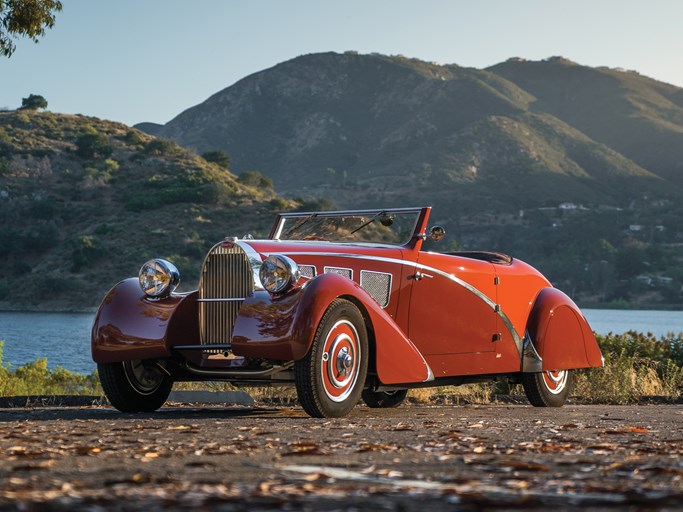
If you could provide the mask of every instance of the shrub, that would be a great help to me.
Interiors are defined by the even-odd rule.
[[[145,146],[144,150],[147,154],[159,156],[166,155],[174,155],[180,152],[180,147],[174,142],[170,140],[162,138],[154,138],[148,142]]]
[[[265,189],[274,189],[273,180],[258,171],[245,171],[240,174],[238,178],[238,182],[250,186]]]
[[[138,130],[128,130],[123,138],[123,140],[127,145],[132,146],[141,147],[139,146],[144,146],[145,142],[143,138]]]
[[[19,112],[15,117],[15,118],[18,122],[19,127],[20,126],[25,126],[23,127],[30,125],[31,119],[27,113],[23,112]]]
[[[29,231],[24,233],[21,238],[22,246],[28,251],[41,253],[59,244],[60,238],[58,229],[54,222],[50,221],[41,221],[32,225]]]
[[[4,342],[0,341],[0,396],[59,395],[63,394],[76,395],[99,396],[103,394],[96,372],[86,375],[75,373],[59,367],[53,370],[48,369],[46,359],[39,359],[21,366],[13,370],[4,362],[2,350]]]
[[[70,294],[81,288],[81,283],[69,277],[64,276],[58,273],[53,273],[43,276],[36,276],[36,279],[40,279],[40,286],[36,285],[32,286],[35,298],[39,298],[44,300],[45,295],[56,297],[66,294]]]
[[[116,160],[112,159],[105,159],[104,162],[104,171],[111,173],[119,170],[120,167],[118,162]]]
[[[91,159],[98,156],[107,157],[113,152],[113,148],[110,145],[108,136],[96,130],[95,128],[88,126],[80,136],[76,140],[76,144],[77,148],[76,152],[80,157]]]
[[[48,220],[54,217],[57,209],[56,201],[54,197],[49,197],[42,199],[33,201],[30,207],[30,211],[33,216],[38,219],[44,220]]]
[[[5,157],[10,157],[15,150],[15,148],[11,138],[8,133],[3,129],[5,128],[0,127],[0,156]]]
[[[71,270],[74,272],[78,272],[84,267],[89,266],[94,263],[97,259],[104,255],[104,250],[93,236],[83,235],[78,237],[74,240],[70,241],[72,264]]]
[[[204,153],[201,155],[207,162],[211,162],[216,164],[221,167],[227,170],[230,168],[231,162],[229,155],[223,151],[219,150],[220,151],[215,151]]]

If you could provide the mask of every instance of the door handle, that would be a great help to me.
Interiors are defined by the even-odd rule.
[[[423,278],[427,278],[432,279],[433,277],[432,275],[418,271],[413,275],[409,278],[418,281],[422,280]]]

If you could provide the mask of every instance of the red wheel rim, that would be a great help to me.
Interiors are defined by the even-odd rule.
[[[543,378],[545,386],[550,393],[555,394],[559,394],[565,389],[567,382],[568,375],[568,371],[564,370],[560,371],[548,371],[543,373]]]
[[[327,397],[334,402],[341,402],[348,398],[355,386],[358,376],[361,358],[358,333],[353,324],[347,320],[339,320],[328,332],[325,339],[321,361],[321,373],[323,388]]]

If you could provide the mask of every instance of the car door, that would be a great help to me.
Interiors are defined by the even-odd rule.
[[[436,377],[487,373],[492,370],[496,356],[496,343],[498,339],[495,273],[491,263],[483,261],[434,253],[419,252],[414,274],[408,276],[411,282],[408,336],[426,358]]]

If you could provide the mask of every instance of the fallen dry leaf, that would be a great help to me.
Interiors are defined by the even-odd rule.
[[[499,466],[509,467],[515,469],[527,470],[534,471],[549,471],[550,467],[546,465],[528,461],[522,461],[511,459],[509,460],[503,460],[498,462]]]

